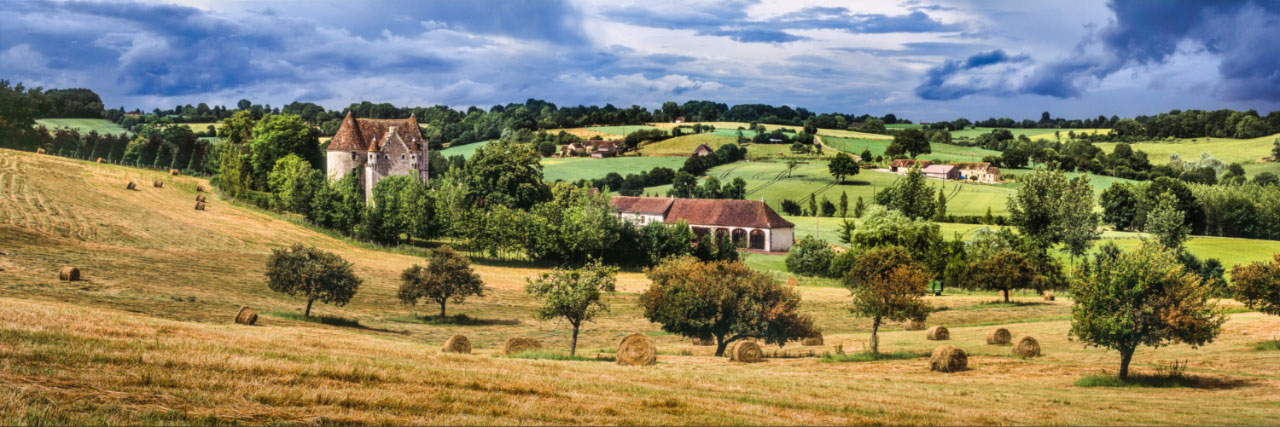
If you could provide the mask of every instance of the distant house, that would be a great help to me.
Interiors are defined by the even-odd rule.
[[[931,165],[922,169],[922,173],[927,177],[946,180],[956,180],[960,179],[960,172],[959,168],[953,165]]]
[[[705,144],[701,144],[693,151],[693,156],[706,156],[714,154],[714,150],[712,150],[709,146]]]
[[[683,123],[685,122],[685,118],[684,116],[680,116],[675,118],[674,123]]]
[[[751,200],[698,199],[615,196],[611,200],[622,219],[639,227],[652,222],[676,223],[684,220],[699,238],[711,232],[728,235],[738,247],[774,252],[787,252],[794,242],[794,224],[784,219],[763,202]]]
[[[613,141],[601,141],[596,146],[595,150],[591,153],[591,157],[596,158],[615,157],[618,153],[617,143]]]
[[[996,184],[1001,182],[999,169],[993,166],[988,162],[978,162],[974,163],[957,163],[956,165],[960,170],[961,179],[980,183],[991,184]]]
[[[926,168],[931,165],[931,162],[926,160],[900,159],[896,159],[891,162],[890,172],[905,174],[915,167]]]
[[[570,157],[575,156],[588,151],[587,147],[583,144],[578,142],[572,143],[561,146],[561,157]]]

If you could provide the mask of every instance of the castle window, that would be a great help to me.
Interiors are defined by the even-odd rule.
[[[402,160],[406,159],[405,158],[405,154],[402,154],[401,157]]]

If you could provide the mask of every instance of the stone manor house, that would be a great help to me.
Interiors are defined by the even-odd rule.
[[[331,179],[340,179],[348,173],[357,173],[365,194],[366,201],[372,203],[372,189],[379,180],[394,175],[412,175],[416,172],[420,181],[425,184],[428,178],[428,146],[415,117],[388,120],[355,118],[349,111],[327,149],[327,176]]]

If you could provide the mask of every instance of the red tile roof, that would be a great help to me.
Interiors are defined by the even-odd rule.
[[[794,224],[783,218],[761,201],[716,199],[691,199],[644,197],[614,196],[611,200],[618,211],[625,213],[664,215],[664,222],[671,223],[683,220],[690,224],[708,226],[767,228],[793,228]]]
[[[388,134],[393,126],[397,135],[409,146],[411,151],[419,151],[416,142],[424,142],[420,127],[414,116],[404,119],[358,119],[349,111],[328,147],[328,151],[381,151],[383,143],[388,139]]]

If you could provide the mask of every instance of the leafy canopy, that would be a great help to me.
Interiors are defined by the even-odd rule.
[[[314,247],[296,244],[286,249],[274,249],[268,259],[266,276],[270,290],[307,299],[307,307],[304,314],[308,316],[313,302],[317,301],[342,306],[348,303],[362,285],[362,280],[355,276],[351,263],[332,253],[320,250]]]
[[[402,303],[412,306],[422,299],[440,304],[442,318],[446,316],[446,306],[447,302],[462,303],[469,296],[483,297],[484,285],[479,275],[474,272],[467,257],[455,251],[449,245],[431,249],[426,267],[415,264],[402,272],[398,298]]]
[[[878,354],[878,329],[883,320],[900,321],[911,319],[925,319],[932,307],[922,299],[931,276],[924,265],[912,259],[909,253],[901,247],[887,247],[870,251],[859,256],[843,279],[844,286],[850,290],[853,297],[852,311],[855,315],[873,318],[871,351]]]

